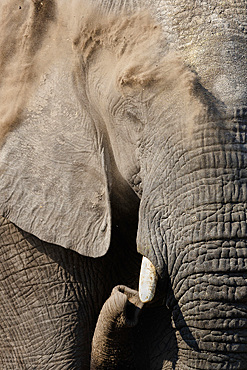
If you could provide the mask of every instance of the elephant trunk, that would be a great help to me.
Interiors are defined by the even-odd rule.
[[[179,361],[178,366],[185,364],[190,367],[207,368],[210,363],[212,368],[221,368],[222,363],[233,368],[242,368],[246,363],[247,317],[246,309],[247,295],[246,279],[247,275],[247,265],[246,240],[211,241],[192,244],[185,249],[174,263],[170,287],[166,304],[172,311],[173,322],[179,353]]]
[[[151,147],[155,149],[147,155],[142,165],[146,169],[142,171],[143,181],[143,191],[139,213],[139,221],[137,239],[138,251],[153,263],[161,277],[172,272],[174,262],[183,250],[192,244],[210,241],[243,239],[247,238],[246,217],[247,189],[247,139],[246,135],[247,119],[247,109],[234,109],[234,112],[218,111],[215,106],[213,113],[209,112],[203,117],[197,117],[198,121],[194,122],[192,132],[188,133],[183,120],[177,124],[173,122],[165,133],[158,131],[151,138],[157,142]]]
[[[247,148],[246,131],[247,117],[245,109],[235,109],[233,115],[227,113],[216,115],[217,119],[198,120],[194,133],[187,137],[180,128],[175,135],[170,135],[164,146],[160,146],[144,183],[143,193],[140,210],[138,237],[138,251],[147,257],[155,266],[160,276],[170,284],[166,296],[166,305],[171,310],[178,348],[178,360],[181,367],[185,364],[190,367],[203,368],[220,368],[223,364],[242,369],[246,362],[247,320],[246,304],[247,300],[247,229],[246,225],[247,213],[246,209],[247,199]],[[159,176],[154,174],[154,162],[163,166],[162,171],[156,167]]]
[[[131,337],[132,328],[137,324],[140,311],[144,304],[139,299],[138,292],[124,286],[115,286],[110,297],[103,306],[97,322],[92,343],[91,362],[91,369],[127,369],[135,369],[132,344],[132,335]]]

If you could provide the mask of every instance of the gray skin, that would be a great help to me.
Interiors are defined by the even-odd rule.
[[[1,307],[1,368],[88,368],[91,356],[91,369],[245,369],[247,361],[247,289],[246,278],[247,268],[246,229],[247,176],[246,107],[247,90],[246,49],[246,1],[210,2],[162,1],[130,2],[128,6],[131,11],[145,5],[162,28],[162,37],[156,36],[156,27],[141,43],[142,55],[127,49],[119,60],[106,39],[100,39],[103,33],[83,32],[73,39],[73,52],[52,60],[48,70],[42,72],[39,86],[35,86],[26,107],[18,116],[18,124],[7,137],[1,151],[1,178],[0,201],[3,218],[1,229],[1,291],[3,295]],[[143,306],[136,293],[141,255],[145,255],[153,262],[159,275],[157,293],[153,302]],[[109,11],[119,15],[126,2],[95,2],[104,9],[101,19],[87,23],[101,26]],[[122,30],[123,35],[146,34],[139,22]],[[126,60],[136,62],[139,68],[126,69]],[[169,53],[175,50],[180,58]],[[149,17],[144,19],[150,29]],[[158,52],[150,46],[157,45]]]

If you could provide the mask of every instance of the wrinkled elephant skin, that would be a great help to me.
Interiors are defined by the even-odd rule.
[[[0,5],[0,188],[1,298],[0,367],[4,369],[151,369],[246,369],[247,359],[247,52],[247,0],[228,1],[156,0],[114,1],[110,0],[49,0],[17,1],[3,0]]]

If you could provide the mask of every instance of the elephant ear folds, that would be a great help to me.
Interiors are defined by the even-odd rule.
[[[104,255],[109,248],[111,231],[111,221],[108,182],[106,169],[107,163],[107,152],[103,144],[103,140],[92,119],[76,95],[71,71],[66,71],[67,65],[56,65],[43,79],[33,98],[29,102],[22,115],[22,121],[14,131],[10,132],[0,152],[0,213],[25,231],[30,233],[47,242],[60,245],[66,248],[72,249],[85,256],[96,257]]]

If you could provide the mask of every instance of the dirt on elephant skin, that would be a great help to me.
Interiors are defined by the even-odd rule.
[[[196,76],[185,67],[177,55],[167,50],[166,42],[162,36],[161,28],[150,15],[147,10],[140,10],[133,14],[106,14],[90,5],[78,0],[66,1],[46,0],[21,1],[3,0],[0,5],[0,99],[1,103],[0,112],[0,140],[2,141],[10,129],[16,126],[20,120],[23,110],[41,77],[53,62],[59,58],[69,58],[71,63],[80,56],[85,65],[91,62],[99,48],[105,48],[112,54],[117,62],[117,67],[111,66],[112,58],[105,63],[110,68],[115,68],[116,84],[119,91],[123,93],[127,89],[144,91],[148,86],[149,96],[157,94],[157,88],[162,90],[171,88],[171,84],[177,81],[176,86],[187,94],[191,95],[195,86]],[[193,114],[198,114],[199,106]],[[187,96],[189,101],[192,96]]]

